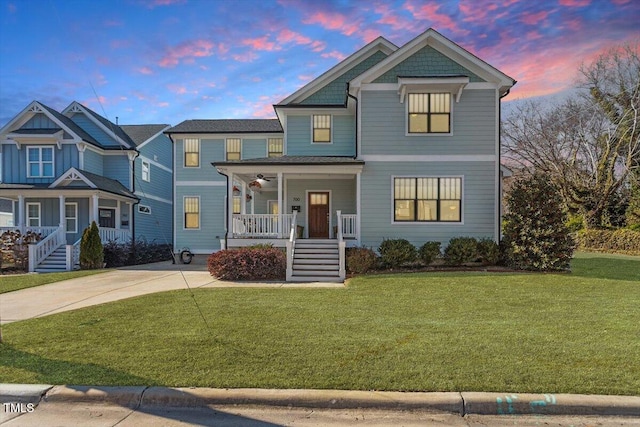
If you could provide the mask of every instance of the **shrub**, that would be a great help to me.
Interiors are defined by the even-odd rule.
[[[380,245],[378,249],[383,264],[392,268],[396,268],[404,264],[410,263],[416,261],[416,250],[415,246],[405,239],[385,239]]]
[[[284,280],[286,276],[286,256],[284,252],[277,248],[266,248],[262,249],[242,248],[243,249],[222,250],[212,254],[208,259],[208,269],[212,276],[222,280]]]
[[[486,238],[478,241],[477,248],[478,256],[485,265],[495,265],[499,262],[501,253],[499,245],[491,239]]]
[[[346,267],[349,272],[355,274],[362,274],[372,270],[377,266],[378,258],[374,251],[365,247],[356,247],[346,249]]]
[[[568,228],[570,232],[576,232],[581,230],[584,229],[584,217],[581,215],[570,215],[569,218],[566,223],[567,227]]]
[[[118,267],[130,265],[136,265],[164,261],[172,259],[172,247],[168,244],[161,244],[154,241],[149,243],[144,239],[140,238],[133,242],[127,242],[109,241],[104,246],[104,261],[108,267]]]
[[[97,224],[93,221],[90,227],[88,227],[84,230],[80,246],[80,264],[82,269],[95,269],[103,267],[104,259],[103,245],[102,244]]]
[[[560,203],[562,199],[557,188],[545,177],[541,175],[534,175],[515,181],[506,197],[508,212],[505,216],[506,221],[503,244],[505,261],[510,267],[529,270],[558,270],[567,269],[573,254],[574,243],[566,224],[566,216]]]
[[[636,231],[629,229],[607,230],[587,229],[578,233],[576,237],[579,248],[584,250],[593,251],[617,253],[622,253],[632,255],[640,255],[640,231]]]
[[[478,251],[477,249],[478,243],[476,239],[471,237],[460,237],[456,238],[452,238],[449,243],[444,252],[444,257],[446,264],[451,265],[462,265],[462,264],[475,261],[478,257]]]
[[[418,251],[418,255],[420,259],[425,265],[429,265],[437,258],[441,255],[441,242],[427,242],[421,246]]]
[[[0,236],[0,268],[14,268],[18,270],[27,270],[28,266],[28,244],[37,242],[42,240],[42,234],[31,231],[27,231],[24,235],[17,230],[10,230],[3,232]]]

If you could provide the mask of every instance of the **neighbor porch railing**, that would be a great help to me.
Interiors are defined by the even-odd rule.
[[[61,246],[66,243],[66,238],[65,233],[62,227],[58,227],[58,228],[36,244],[29,244],[29,272],[34,272],[37,266],[54,251]]]
[[[71,271],[79,267],[80,263],[80,247],[81,239],[78,239],[74,244],[70,245],[66,245],[66,270]]]
[[[234,214],[232,218],[232,233],[234,237],[276,238],[284,238],[286,232],[290,231],[293,218],[293,214]],[[282,227],[279,226],[281,217]]]
[[[349,239],[353,238],[357,238],[357,214],[341,214],[341,220],[342,232],[342,236]]]
[[[23,234],[29,231],[36,233],[41,234],[43,239],[47,237],[54,232],[60,227],[56,226],[34,227],[23,226],[25,227],[13,226],[4,226],[0,228],[0,235],[6,231],[19,231]]]
[[[99,234],[103,243],[111,241],[116,241],[119,243],[128,243],[131,239],[131,234],[130,230],[117,229],[113,228],[99,227]]]
[[[339,257],[339,276],[342,281],[346,278],[346,243],[344,240],[344,232],[343,230],[345,221],[343,216],[340,210],[336,211],[337,221],[337,233],[336,237],[338,241]]]
[[[293,262],[295,250],[295,245],[297,234],[297,211],[294,211],[292,215],[291,224],[290,222],[289,238],[286,244],[286,254],[287,258],[286,273],[286,280],[288,281],[292,280],[293,274]]]

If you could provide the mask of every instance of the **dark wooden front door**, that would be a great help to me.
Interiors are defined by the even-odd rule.
[[[115,209],[107,209],[99,208],[99,226],[107,228],[115,228]]]
[[[311,192],[308,194],[309,238],[329,238],[329,192]]]

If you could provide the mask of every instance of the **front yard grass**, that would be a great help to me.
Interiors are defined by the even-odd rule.
[[[193,292],[206,320],[205,324],[188,291],[175,291],[141,297],[2,326],[5,343],[0,346],[0,376],[2,382],[63,384],[346,389],[424,391],[485,391],[640,395],[640,258],[580,253],[573,263],[573,272],[560,274],[453,272],[363,276],[354,278],[345,289],[201,289]]]
[[[92,275],[106,272],[111,270],[100,269],[102,270],[83,270],[57,273],[37,274],[10,274],[0,276],[0,294],[27,288],[38,286],[70,279]]]

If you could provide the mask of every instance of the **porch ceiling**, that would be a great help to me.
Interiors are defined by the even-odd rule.
[[[217,162],[212,162],[212,165],[220,172],[226,174],[230,173],[255,177],[260,174],[266,176],[277,176],[278,173],[282,173],[288,176],[294,175],[300,177],[312,178],[312,176],[325,177],[332,175],[336,178],[347,176],[352,176],[361,172],[365,163],[363,160],[359,160],[349,157],[294,156],[284,156],[273,158],[264,158]]]
[[[17,200],[20,195],[29,198],[55,198],[61,195],[71,198],[76,198],[89,197],[96,195],[104,199],[112,199],[127,202],[135,202],[139,199],[136,197],[127,197],[99,189],[76,187],[50,188],[35,186],[22,185],[18,187],[10,184],[0,184],[0,190],[2,190],[2,198]]]

